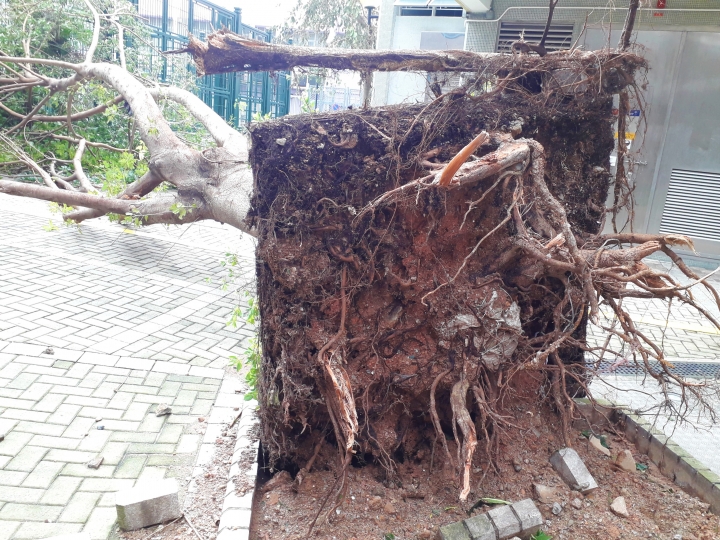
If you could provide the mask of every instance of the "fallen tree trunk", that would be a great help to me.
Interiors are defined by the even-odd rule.
[[[552,52],[543,57],[527,55],[512,55],[492,53],[479,53],[462,50],[436,51],[406,50],[372,50],[317,48],[261,42],[244,37],[225,29],[210,34],[205,43],[192,36],[186,48],[168,54],[190,52],[195,60],[198,75],[207,75],[240,71],[283,71],[298,67],[316,67],[339,70],[354,70],[362,72],[389,71],[461,72],[478,73],[486,71],[496,74],[503,69],[543,70],[550,65],[555,69],[579,65],[613,68],[612,62],[632,55],[609,50],[588,52],[579,50]]]

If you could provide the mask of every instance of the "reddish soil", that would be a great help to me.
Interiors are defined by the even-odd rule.
[[[529,412],[535,409],[529,402],[505,411],[521,429],[504,432],[500,449],[500,472],[483,472],[488,465],[475,460],[476,481],[466,504],[457,502],[458,485],[442,454],[442,448],[437,444],[434,470],[430,469],[430,454],[417,455],[397,465],[400,482],[383,482],[384,473],[378,465],[351,468],[347,499],[330,522],[316,527],[312,537],[331,540],[365,540],[390,538],[401,539],[434,538],[440,526],[468,517],[468,509],[481,497],[495,497],[514,502],[532,496],[546,520],[545,531],[555,539],[615,540],[629,538],[645,538],[670,539],[679,534],[685,540],[708,540],[720,538],[720,519],[708,511],[708,505],[686,494],[664,476],[620,434],[607,432],[613,458],[622,450],[629,449],[638,463],[649,464],[647,472],[628,473],[622,470],[609,458],[590,446],[579,431],[574,431],[574,446],[599,484],[600,488],[585,497],[568,489],[548,463],[549,456],[562,445],[559,421],[555,413],[546,408],[535,414]],[[269,490],[258,489],[250,540],[305,539],[309,525],[336,479],[332,470],[311,471],[296,494],[288,480]],[[555,500],[564,507],[558,517],[552,514],[552,504],[539,504],[533,489],[534,482],[557,488]],[[611,513],[610,503],[618,496],[625,496],[630,517],[623,518]],[[581,499],[580,509],[574,508],[571,503],[576,498]],[[453,441],[447,440],[453,453]],[[486,507],[473,512],[485,512]]]

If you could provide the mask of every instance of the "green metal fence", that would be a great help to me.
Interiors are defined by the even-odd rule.
[[[172,69],[176,69],[177,63],[169,62],[158,52],[180,49],[186,45],[190,33],[202,40],[216,29],[226,27],[239,34],[263,41],[271,41],[271,34],[241,23],[241,9],[231,11],[204,0],[133,0],[140,16],[152,28],[152,38],[149,67],[157,69],[161,80],[167,81],[173,78]],[[198,92],[201,99],[220,115],[238,127],[249,122],[255,114],[268,115],[275,118],[289,113],[290,89],[287,73],[255,73],[241,72],[206,76],[198,79]],[[193,66],[188,64],[187,69],[194,70]]]

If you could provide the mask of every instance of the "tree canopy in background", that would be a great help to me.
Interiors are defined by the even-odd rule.
[[[312,37],[312,43],[316,46],[328,46],[341,48],[368,49],[374,48],[375,42],[375,34],[372,27],[368,25],[366,12],[359,0],[298,0],[297,4],[291,13],[285,27],[281,29],[279,36],[281,41],[286,42],[291,38],[296,45],[307,45]]]

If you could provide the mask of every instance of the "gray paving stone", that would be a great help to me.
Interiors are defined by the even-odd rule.
[[[32,471],[36,466],[49,452],[47,448],[24,446],[9,463],[4,466],[5,470],[16,471]]]
[[[577,489],[583,493],[588,493],[598,487],[597,483],[590,473],[582,460],[574,449],[568,448],[564,448],[557,451],[551,456],[550,461],[553,467],[567,484],[573,489]]]
[[[85,523],[95,507],[100,497],[100,493],[76,492],[64,509],[58,520],[60,522]]]
[[[486,514],[494,524],[500,540],[504,540],[512,537],[521,532],[521,526],[517,517],[510,506],[502,505],[489,510]]]
[[[494,527],[492,522],[486,514],[480,514],[465,520],[465,524],[472,540],[496,540],[497,538],[495,527]]]
[[[40,501],[42,504],[51,505],[66,505],[82,481],[82,479],[73,477],[59,476],[53,482],[49,488],[45,490],[44,494]]]
[[[178,486],[176,481],[170,479],[148,483],[144,483],[139,488],[122,491],[116,494],[116,506],[118,523],[122,530],[134,530],[177,518],[182,514],[178,497]]]
[[[12,537],[16,540],[36,540],[48,538],[56,536],[80,532],[82,525],[73,523],[49,523],[27,522],[22,524]]]
[[[439,530],[439,540],[473,540],[468,530],[462,521],[461,521],[442,526]],[[232,531],[226,528],[223,532],[227,531],[232,534],[225,535],[225,536],[235,538],[236,531]],[[218,540],[222,537],[218,536]]]
[[[0,520],[15,521],[55,521],[59,516],[62,510],[61,506],[36,505],[28,504],[23,504],[9,503],[4,505],[0,511]]]
[[[23,487],[47,489],[53,482],[64,466],[64,464],[55,462],[42,461],[28,474],[22,484]]]

